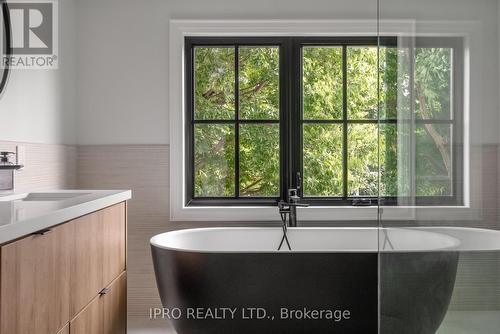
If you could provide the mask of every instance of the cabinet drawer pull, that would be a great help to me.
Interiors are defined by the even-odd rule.
[[[102,289],[99,293],[99,295],[103,296],[104,295],[105,295],[111,291],[111,289],[109,288],[106,288]]]
[[[52,232],[52,230],[50,229],[46,229],[44,230],[43,230],[33,233],[33,235],[40,235],[42,236]]]

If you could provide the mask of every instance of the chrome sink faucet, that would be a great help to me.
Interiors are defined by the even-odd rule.
[[[15,155],[15,152],[1,151],[0,154],[0,193],[4,194],[5,193],[9,193],[14,191],[14,171],[23,167],[23,166],[10,161],[10,157]]]
[[[282,218],[285,227],[297,227],[297,207],[308,207],[310,204],[300,203],[300,198],[298,195],[298,189],[288,189],[287,201],[282,201],[278,202],[279,212]],[[287,221],[287,214],[288,216],[288,224]]]

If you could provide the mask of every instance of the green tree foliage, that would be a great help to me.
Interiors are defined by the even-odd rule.
[[[347,52],[347,115],[349,120],[376,120],[378,107],[378,52],[376,47],[348,47]],[[348,124],[348,139],[347,143],[348,159],[347,163],[348,169],[348,196],[378,196],[378,175],[379,171],[378,150],[378,124]]]
[[[421,48],[416,51],[415,68],[416,117],[424,120],[429,119],[451,120],[451,71],[452,53],[450,48]],[[417,146],[416,172],[417,176],[416,185],[416,195],[451,195],[452,160],[451,155],[451,125],[441,125],[427,123],[416,128]]]
[[[235,89],[234,85],[235,79],[234,63],[235,59],[235,52],[234,48],[208,48],[195,48],[195,55],[195,118],[198,119],[234,119],[235,111]]]
[[[235,142],[234,127],[226,125],[198,124],[195,128],[195,196],[200,197],[231,197],[234,193],[234,174],[234,162]]]
[[[379,128],[380,136],[379,135],[380,153],[379,157],[380,175],[380,196],[398,196],[398,173],[397,169],[398,165],[398,149],[398,140],[397,125],[393,124],[381,124]],[[379,75],[380,81],[380,120],[391,119],[397,119],[398,101],[398,50],[394,48],[380,48],[380,60],[379,65],[380,71]],[[408,76],[404,69],[402,76],[407,78]],[[400,136],[405,134],[399,133]]]
[[[342,126],[337,124],[319,124],[309,125],[304,125],[304,159],[304,194],[308,196],[342,196],[343,192],[343,168],[342,164],[343,160],[342,153]]]
[[[348,118],[361,120],[366,119],[377,119],[378,93],[378,60],[376,47],[348,47],[347,52],[347,102]]]
[[[303,107],[304,119],[311,120],[341,120],[343,116],[343,92],[342,47],[305,47],[303,51],[303,67],[302,74],[303,80],[302,84],[303,90]],[[304,169],[304,195],[309,196],[343,196],[343,126],[338,124],[318,124],[310,123],[303,126],[304,155],[303,159]]]
[[[343,89],[342,66],[342,47],[305,47],[303,51],[303,105],[304,119],[313,120],[342,119],[343,115]]]
[[[398,196],[398,138],[409,134],[399,133],[397,124],[358,123],[382,119],[396,119],[407,101],[403,102],[414,90],[416,117],[422,119],[449,119],[451,114],[450,105],[451,49],[418,49],[415,53],[415,87],[409,87],[409,75],[399,60],[406,52],[394,48],[348,47],[346,61],[340,47],[304,47],[302,57],[303,118],[309,121],[303,128],[304,193],[308,196],[344,196],[344,163],[347,163],[347,196],[376,196],[380,188],[381,195]],[[240,119],[267,121],[259,124],[241,124],[238,130],[232,124],[196,124],[195,129],[195,196],[235,196],[235,132],[239,130],[240,183],[238,189],[241,196],[279,196],[279,125],[271,121],[279,121],[279,49],[275,47],[240,47],[237,55],[234,47],[201,47],[195,49],[195,118],[202,120],[234,120],[238,109]],[[450,193],[451,158],[450,147],[450,126],[425,123],[415,128],[417,152],[417,195],[445,195]],[[326,121],[338,121],[343,119],[343,61],[347,62],[347,119],[359,122],[347,124],[347,157],[343,156],[344,125],[340,123],[320,123]],[[239,76],[235,78],[235,60],[238,55]],[[239,87],[236,95],[235,79]]]
[[[248,125],[241,125],[240,132],[240,196],[279,196],[279,191],[279,124],[270,124]]]
[[[279,49],[276,47],[270,47],[266,48],[262,47],[257,48],[251,47],[243,47],[239,49],[239,92],[240,114],[241,119],[279,120]]]

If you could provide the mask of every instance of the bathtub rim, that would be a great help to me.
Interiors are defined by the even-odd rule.
[[[276,250],[204,250],[167,246],[160,244],[155,240],[161,236],[167,234],[184,234],[195,231],[197,232],[206,231],[229,230],[257,230],[270,229],[276,231],[280,231],[281,227],[220,227],[209,227],[189,228],[169,231],[157,234],[150,238],[149,242],[151,247],[177,252],[190,253],[219,254],[232,254],[245,253],[268,254],[277,254],[281,253],[285,254],[304,253],[308,254],[321,253],[337,253],[342,254],[351,253],[362,254],[360,253],[371,254],[377,253],[384,254],[425,253],[456,252],[460,251],[460,240],[453,236],[436,231],[430,231],[425,228],[411,227],[392,227],[388,228],[368,227],[297,227],[288,228],[291,230],[361,230],[371,230],[376,233],[377,242],[380,246],[380,232],[386,230],[399,230],[410,231],[415,230],[421,232],[432,234],[437,234],[445,237],[453,242],[453,246],[433,249],[411,249],[381,250],[380,248],[360,249],[306,250],[287,250],[289,249]]]

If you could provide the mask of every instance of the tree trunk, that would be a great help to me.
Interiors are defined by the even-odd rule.
[[[450,153],[447,147],[448,141],[434,128],[434,124],[425,123],[424,125],[426,132],[430,135],[439,151],[442,157],[444,165],[446,169],[448,176],[451,175],[451,158]],[[427,105],[425,97],[422,92],[419,86],[417,84],[416,92],[419,102],[419,108],[423,119],[432,119],[431,115],[427,109]]]

